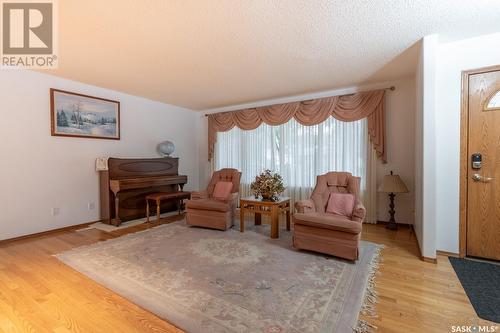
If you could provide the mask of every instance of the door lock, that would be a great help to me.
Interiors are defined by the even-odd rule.
[[[482,167],[482,154],[478,153],[474,153],[473,155],[472,153],[471,159],[472,169],[477,170],[481,169]]]
[[[472,175],[472,179],[477,182],[481,181],[482,182],[488,182],[494,179],[489,177],[484,177],[479,174],[478,175],[477,173]]]

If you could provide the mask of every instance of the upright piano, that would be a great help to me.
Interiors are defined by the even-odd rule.
[[[167,192],[182,191],[183,187],[187,182],[187,176],[178,174],[178,158],[164,157],[166,158],[130,159],[108,158],[108,170],[100,171],[100,182],[101,220],[106,223],[118,226],[124,221],[140,218],[145,216],[146,204],[145,199],[146,195],[156,192]],[[176,210],[175,202],[164,202],[161,207],[161,212],[166,212]]]

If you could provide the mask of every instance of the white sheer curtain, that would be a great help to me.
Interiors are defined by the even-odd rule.
[[[371,145],[368,138],[366,119],[353,122],[343,122],[331,117],[323,123],[313,126],[303,126],[293,119],[285,124],[277,126],[271,126],[263,124],[255,130],[245,131],[235,127],[231,131],[218,133],[215,149],[215,169],[230,167],[242,170],[241,191],[242,196],[250,195],[250,184],[262,170],[269,169],[278,172],[283,176],[286,188],[285,195],[290,196],[293,202],[297,200],[309,198],[316,181],[316,176],[331,171],[346,171],[362,178],[361,189],[363,197],[363,201],[368,203],[367,207],[370,211],[367,217],[367,222],[374,222],[372,218],[375,205],[371,204],[376,196],[373,173],[373,166],[375,159]]]

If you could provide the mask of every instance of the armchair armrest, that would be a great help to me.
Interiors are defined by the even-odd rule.
[[[238,192],[234,193],[231,193],[226,197],[227,198],[221,201],[229,202],[237,206],[238,202],[239,194]]]
[[[301,200],[296,202],[295,204],[295,208],[298,213],[305,213],[312,212],[316,211],[315,206],[313,201],[309,199],[305,200]]]
[[[358,201],[353,210],[352,219],[354,221],[362,223],[366,216],[366,209],[362,203]]]
[[[191,199],[194,200],[204,199],[208,198],[208,193],[205,189],[205,191],[195,191],[191,192]]]

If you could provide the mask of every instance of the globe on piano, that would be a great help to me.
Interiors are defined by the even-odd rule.
[[[164,142],[160,142],[157,146],[157,149],[160,154],[165,157],[170,157],[170,156],[175,150],[175,145],[170,141],[162,141]]]

